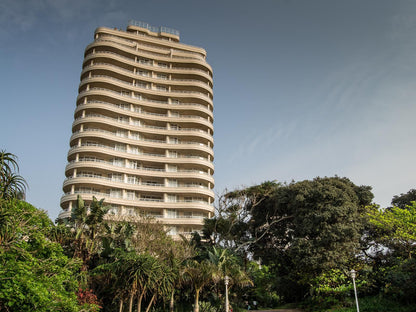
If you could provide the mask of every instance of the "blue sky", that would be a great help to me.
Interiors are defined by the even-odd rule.
[[[90,0],[1,0],[0,5],[0,84],[1,98],[0,148],[18,155],[22,174],[30,184],[27,200],[36,206],[47,210],[53,220],[58,215],[62,186],[84,49],[93,39],[93,31],[100,26],[125,28],[129,19],[145,21],[155,26],[166,26],[180,30],[182,42],[205,48],[214,71],[215,165],[216,192],[270,180],[287,181],[309,179],[319,176],[346,176],[357,184],[372,185],[376,203],[386,207],[394,196],[416,187],[415,143],[416,129],[416,2],[401,0],[263,0],[253,1],[231,0],[142,1]]]

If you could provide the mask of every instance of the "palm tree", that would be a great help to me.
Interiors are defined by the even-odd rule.
[[[227,276],[229,284],[228,288],[229,292],[233,286],[241,286],[239,287],[253,286],[254,285],[252,281],[246,272],[240,266],[236,257],[230,253],[228,249],[224,249],[212,247],[212,251],[208,251],[209,261],[213,264],[217,271],[217,273],[215,276],[215,283],[219,283],[221,281],[225,281]],[[218,287],[217,290],[218,293]]]
[[[110,208],[104,205],[104,198],[99,201],[94,197],[89,207],[87,206],[79,194],[76,203],[72,210],[71,218],[70,218],[69,223],[75,235],[74,247],[74,256],[82,259],[83,263],[82,270],[86,271],[88,266],[88,262],[93,254],[98,252],[99,245],[100,241],[97,236],[103,232],[104,232],[104,216]]]
[[[204,260],[200,262],[194,260],[190,260],[184,269],[183,274],[185,280],[189,281],[192,285],[194,289],[195,293],[195,297],[194,312],[199,312],[199,297],[200,293],[204,286],[205,286],[209,283],[215,279],[216,269],[214,265],[210,261]]]
[[[13,154],[2,150],[0,153],[0,199],[2,198],[6,199],[15,198],[23,199],[27,187],[27,183],[24,178],[19,175],[19,167],[17,161],[17,157]]]

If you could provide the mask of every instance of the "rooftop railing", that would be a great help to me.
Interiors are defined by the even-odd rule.
[[[147,29],[153,32],[160,33],[162,32],[172,34],[176,36],[180,36],[180,32],[179,31],[172,28],[164,27],[165,26],[157,27],[153,26],[147,23],[141,21],[131,20],[128,23],[129,26],[135,26]]]

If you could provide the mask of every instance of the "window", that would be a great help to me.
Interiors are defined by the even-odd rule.
[[[116,132],[116,136],[121,137],[127,137],[127,135],[126,131],[118,130]]]
[[[137,169],[137,162],[135,161],[129,161],[127,166],[128,168]]]
[[[177,172],[177,166],[175,165],[168,165],[167,170],[169,172]]]
[[[135,154],[139,154],[139,148],[134,146],[132,147],[130,147],[130,153]]]
[[[115,146],[115,150],[117,151],[121,151],[125,152],[126,150],[126,146],[122,144],[116,144]]]
[[[117,198],[121,198],[121,190],[117,189],[111,189],[110,192],[110,197]]]
[[[126,196],[126,198],[130,200],[134,200],[135,198],[135,192],[133,191],[127,191]]]
[[[149,76],[149,72],[147,71],[142,70],[138,70],[137,73],[138,75],[145,76]]]
[[[161,85],[157,85],[156,88],[157,90],[162,91],[168,91],[168,88],[165,86]]]
[[[175,179],[168,179],[168,186],[171,187],[177,187],[178,185],[178,181]]]
[[[114,160],[113,158],[113,165],[121,167],[125,166],[124,165],[124,160],[119,158],[115,158]]]
[[[142,58],[140,58],[136,61],[139,62],[140,64],[144,64],[146,65],[150,64],[150,60]]]
[[[169,218],[175,218],[179,215],[178,214],[177,210],[173,209],[167,209],[166,212],[166,216]]]
[[[127,178],[127,182],[131,184],[138,184],[139,180],[138,177],[134,176],[128,176]]]
[[[121,174],[113,174],[110,176],[111,180],[111,181],[116,182],[123,182],[123,175]]]
[[[167,201],[170,202],[177,202],[177,196],[175,195],[168,195]]]

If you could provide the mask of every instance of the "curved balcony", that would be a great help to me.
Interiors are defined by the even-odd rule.
[[[126,151],[120,151],[113,147],[104,145],[87,143],[84,143],[79,146],[75,146],[71,147],[68,153],[68,158],[77,153],[95,153],[105,155],[110,155],[113,157],[123,158],[127,158],[132,160],[152,162],[162,164],[180,165],[184,164],[189,165],[196,165],[203,166],[212,170],[214,169],[213,163],[206,158],[197,156],[188,156],[178,155],[178,157],[167,157],[166,155],[152,154],[147,154],[143,153],[139,154],[134,153],[130,153]]]
[[[93,196],[99,199],[104,198],[107,205],[115,205],[132,206],[136,208],[149,209],[182,209],[192,211],[214,212],[213,206],[207,202],[195,201],[182,201],[174,202],[154,201],[143,199],[127,199],[123,198],[111,197],[110,194],[95,192],[91,192],[77,191],[72,194],[64,194],[61,198],[61,205],[68,202],[77,200],[77,196],[81,195],[84,201],[91,201]]]
[[[172,86],[188,86],[197,87],[203,89],[212,96],[212,87],[206,82],[200,80],[194,79],[181,79],[164,77],[164,78],[153,75],[151,75],[152,72],[143,73],[139,71],[135,73],[131,70],[126,69],[116,65],[108,63],[94,63],[94,64],[85,66],[81,73],[81,77],[85,76],[89,72],[93,73],[97,71],[101,72],[103,71],[107,71],[120,76],[127,77],[131,79],[136,79],[145,81],[149,83],[162,84],[168,84]]]
[[[103,101],[88,101],[87,103],[83,103],[79,104],[75,110],[75,115],[81,111],[86,110],[90,108],[95,109],[105,110],[109,112],[116,112],[123,115],[127,115],[131,117],[136,117],[144,120],[166,122],[178,124],[185,123],[194,123],[208,127],[213,131],[213,124],[206,118],[200,116],[194,115],[182,115],[184,114],[173,115],[153,113],[147,112],[143,110],[135,108],[131,109],[128,103],[128,107],[120,105],[118,105]]]
[[[77,102],[78,102],[85,97],[110,98],[124,102],[129,102],[133,104],[141,105],[149,107],[164,109],[169,109],[181,111],[184,110],[190,111],[192,110],[199,111],[208,115],[213,118],[212,110],[212,106],[208,105],[204,105],[199,103],[189,103],[185,102],[181,103],[168,103],[168,101],[160,101],[148,99],[141,97],[132,97],[132,95],[123,94],[122,92],[114,91],[109,89],[101,88],[95,88],[88,90],[84,90],[78,93]]]
[[[87,64],[96,59],[106,59],[119,62],[121,64],[128,65],[134,68],[138,68],[146,70],[153,71],[163,72],[167,74],[180,74],[187,75],[191,74],[196,76],[200,76],[212,83],[212,78],[208,71],[205,71],[201,69],[189,67],[178,67],[180,66],[172,67],[161,67],[150,63],[136,62],[134,57],[132,58],[126,57],[111,51],[96,51],[95,53],[91,53],[86,55],[84,59],[84,66],[89,65]],[[169,57],[168,60],[172,60]]]
[[[204,72],[208,73],[212,73],[212,68],[202,59],[191,57],[187,57],[185,56],[179,57],[169,51],[163,50],[158,50],[156,47],[154,50],[159,52],[152,52],[143,50],[148,46],[137,44],[140,49],[136,49],[136,47],[131,47],[125,44],[120,45],[120,43],[115,42],[106,38],[97,39],[86,47],[85,51],[100,47],[106,48],[107,46],[119,51],[122,51],[126,54],[130,54],[134,60],[135,57],[140,57],[152,59],[158,61],[169,63],[180,63],[196,65],[206,68]],[[164,56],[162,51],[166,53]],[[202,69],[199,70],[203,71]]]
[[[198,186],[183,184],[185,185],[173,186],[168,186],[161,184],[142,184],[144,183],[136,184],[117,181],[110,178],[105,177],[91,176],[84,177],[85,176],[73,177],[64,179],[63,187],[64,189],[72,185],[98,185],[102,187],[112,188],[116,188],[134,191],[138,191],[147,193],[151,193],[186,194],[199,196],[203,195],[214,199],[214,194],[212,190],[205,186]]]
[[[140,138],[136,138],[132,136],[125,136],[127,137],[120,136],[113,132],[100,129],[93,129],[89,128],[79,132],[74,132],[70,140],[70,144],[72,144],[74,140],[78,140],[80,138],[98,138],[110,141],[117,143],[123,143],[127,144],[141,147],[145,147],[157,149],[164,151],[167,149],[174,149],[179,151],[183,151],[190,150],[204,152],[210,154],[213,158],[213,150],[205,144],[196,142],[183,141],[175,143],[170,143],[165,141],[159,140],[144,139]]]
[[[173,179],[191,179],[203,181],[205,183],[209,183],[214,184],[214,180],[211,174],[207,172],[200,170],[186,170],[168,171],[164,169],[151,168],[145,167],[135,167],[133,168],[126,165],[115,165],[113,162],[95,159],[94,161],[90,159],[86,160],[81,159],[77,161],[70,161],[67,165],[65,169],[65,175],[69,175],[70,172],[75,169],[87,169],[92,168],[104,171],[120,173],[130,175],[138,175],[144,177],[170,178]]]
[[[103,27],[98,27],[95,31],[95,35],[110,35],[114,36],[143,45],[147,45],[156,46],[159,50],[166,49],[166,50],[175,49],[185,50],[187,52],[202,55],[205,59],[206,51],[202,48],[182,43],[163,40],[159,38],[138,34],[134,32],[130,32],[117,29],[117,30],[111,28]],[[128,26],[126,30],[131,30],[130,27],[132,26]]]
[[[212,105],[212,100],[209,95],[198,91],[179,90],[157,89],[153,89],[137,85],[115,78],[103,75],[99,76],[89,77],[82,80],[79,85],[80,91],[84,90],[85,86],[89,84],[102,84],[108,84],[111,86],[115,86],[123,90],[128,90],[131,92],[136,92],[139,94],[167,97],[181,98],[183,97],[202,100]],[[92,85],[91,88],[95,88]]]
[[[164,127],[154,126],[131,122],[125,122],[118,119],[99,114],[90,114],[83,117],[79,117],[75,119],[72,126],[74,130],[76,126],[87,123],[99,123],[104,124],[125,130],[136,131],[140,130],[142,132],[148,134],[155,134],[169,136],[175,136],[179,137],[183,136],[192,137],[197,137],[205,139],[213,143],[213,136],[206,131],[196,128],[183,128],[174,130]]]

